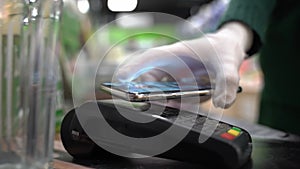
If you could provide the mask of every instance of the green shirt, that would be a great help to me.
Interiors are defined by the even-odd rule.
[[[252,54],[260,51],[260,62],[262,70],[264,74],[264,88],[262,92],[259,122],[272,127],[298,134],[300,134],[300,81],[296,78],[300,78],[299,74],[300,62],[300,43],[298,42],[300,39],[300,0],[232,0],[227,11],[222,20],[221,24],[230,21],[240,21],[251,27],[255,35],[253,45],[249,53]]]

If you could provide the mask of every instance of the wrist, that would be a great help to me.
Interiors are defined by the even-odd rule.
[[[225,35],[232,39],[236,39],[235,40],[239,45],[245,53],[251,48],[253,41],[253,33],[250,27],[242,23],[237,21],[232,21],[234,22],[229,22],[223,25],[216,33]]]

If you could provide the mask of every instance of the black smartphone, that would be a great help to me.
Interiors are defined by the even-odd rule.
[[[204,96],[208,96],[212,94],[212,90],[211,86],[203,86],[199,87],[198,85],[184,84],[179,86],[176,82],[119,82],[113,83],[107,82],[101,84],[100,89],[122,99],[132,102],[140,102],[152,100],[174,99],[178,98],[189,97]],[[241,87],[239,87],[238,92],[241,92]]]

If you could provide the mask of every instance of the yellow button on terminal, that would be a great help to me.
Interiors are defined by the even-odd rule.
[[[232,135],[237,136],[241,133],[240,132],[232,129],[231,129],[226,132]]]

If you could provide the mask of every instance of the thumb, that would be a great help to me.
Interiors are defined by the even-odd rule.
[[[216,76],[215,91],[214,91],[212,100],[215,107],[225,108],[229,108],[234,102],[236,98],[237,91],[239,86],[239,77],[238,70],[235,68],[231,67],[229,70],[228,68],[221,73],[218,73]]]

